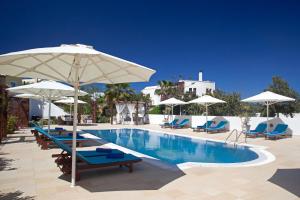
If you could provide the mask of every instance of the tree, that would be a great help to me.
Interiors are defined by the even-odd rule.
[[[130,95],[134,94],[134,90],[132,89],[128,83],[121,83],[119,84],[108,84],[106,85],[105,98],[107,104],[109,108],[110,113],[110,119],[111,123],[113,122],[113,118],[115,110],[114,107],[117,102],[121,101],[125,101],[129,100],[130,96]]]
[[[210,115],[223,116],[236,116],[240,115],[243,109],[242,110],[242,105],[240,101],[241,100],[240,95],[239,93],[235,92],[231,93],[227,93],[221,90],[218,89],[214,91],[213,96],[216,98],[226,101],[226,103],[222,104],[217,104],[210,106],[209,112]]]
[[[162,81],[158,81],[158,83],[160,87],[160,89],[158,89],[155,91],[155,95],[156,94],[161,96],[161,100],[165,100],[170,98],[174,96],[178,91],[176,90],[176,86],[173,82],[165,80],[160,80]]]
[[[278,114],[281,113],[287,116],[289,115],[293,118],[293,113],[299,112],[300,110],[300,106],[299,102],[300,96],[296,91],[291,88],[290,87],[287,81],[278,76],[274,76],[273,78],[272,76],[272,82],[268,87],[266,90],[272,91],[272,92],[286,96],[297,99],[296,100],[296,102],[289,102],[277,103],[273,105],[270,106],[270,116],[275,116],[276,112],[278,116]],[[264,115],[266,113],[265,108],[263,111]]]

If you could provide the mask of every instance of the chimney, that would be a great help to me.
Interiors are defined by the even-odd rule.
[[[201,81],[203,81],[203,75],[202,71],[200,71],[198,76],[198,80]]]

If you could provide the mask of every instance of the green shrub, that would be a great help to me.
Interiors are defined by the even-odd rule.
[[[16,131],[17,129],[17,122],[18,118],[15,116],[9,116],[7,122],[7,134],[13,134],[15,130]]]
[[[109,123],[110,122],[110,118],[106,116],[97,116],[97,121],[96,119],[97,123]]]
[[[149,110],[149,114],[162,114],[162,111],[160,106],[156,106],[154,107]]]

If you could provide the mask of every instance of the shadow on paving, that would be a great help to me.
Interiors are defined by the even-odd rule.
[[[3,142],[3,144],[7,144],[22,143],[31,143],[35,142],[35,140],[33,136],[8,136]],[[27,138],[31,138],[32,139],[27,139]]]
[[[105,168],[97,170],[89,171],[81,173],[81,178],[76,184],[81,187],[91,192],[117,191],[143,190],[157,190],[168,184],[173,181],[185,175],[180,169],[174,167],[171,169],[167,169],[163,168],[144,162],[134,165],[134,169],[132,173],[128,173],[128,169],[124,167],[122,168],[117,167]],[[70,181],[70,175],[63,175],[58,178],[64,179],[62,180]]]
[[[6,171],[15,170],[18,168],[14,168],[10,167],[12,162],[14,161],[13,159],[3,158],[5,157],[0,157],[0,171]],[[0,153],[0,156],[5,155],[7,155],[7,153]]]
[[[279,186],[280,187],[299,197],[300,197],[300,168],[295,168],[297,169],[277,169],[277,170],[274,174],[268,181]]]
[[[23,192],[19,191],[6,193],[2,193],[0,190],[0,199],[3,200],[34,200],[34,197],[32,196],[25,196],[24,197]]]

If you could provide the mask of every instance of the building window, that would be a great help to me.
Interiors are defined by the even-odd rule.
[[[196,94],[196,88],[193,88],[193,93]]]
[[[192,88],[189,88],[189,93],[192,93]]]

